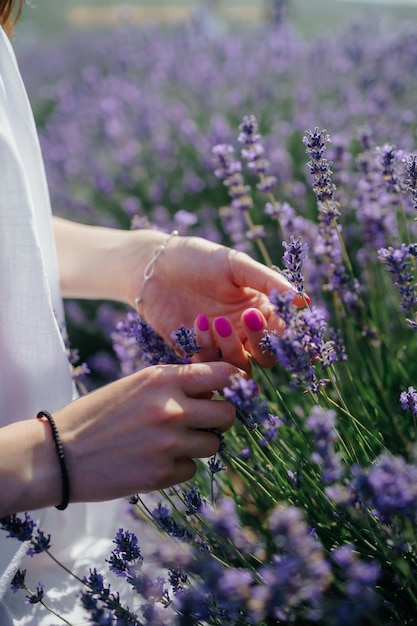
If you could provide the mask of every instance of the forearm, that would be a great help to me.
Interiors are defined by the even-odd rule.
[[[60,469],[48,424],[35,419],[15,423],[0,429],[0,518],[10,514],[26,510],[31,510],[59,504],[61,495],[60,490],[61,486]]]
[[[67,298],[96,299],[108,299],[132,304],[132,274],[139,276],[143,275],[144,267],[151,257],[155,246],[159,245],[166,237],[164,233],[148,229],[131,231],[85,225],[54,217],[53,221],[57,252],[62,294]]]

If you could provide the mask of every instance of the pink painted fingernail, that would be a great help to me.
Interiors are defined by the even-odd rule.
[[[245,323],[250,331],[255,332],[259,332],[263,327],[263,323],[262,319],[260,315],[256,309],[251,309],[244,313],[244,319]]]
[[[232,332],[232,328],[230,323],[227,318],[223,317],[219,317],[214,320],[214,324],[215,328],[218,333],[222,338],[226,338],[230,336]]]
[[[200,331],[208,331],[209,329],[209,322],[207,316],[204,314],[200,314],[197,318],[197,325]]]

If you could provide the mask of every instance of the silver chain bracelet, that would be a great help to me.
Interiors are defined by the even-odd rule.
[[[139,313],[139,308],[142,301],[142,297],[144,289],[147,283],[153,275],[155,270],[156,264],[157,259],[163,252],[167,246],[172,237],[176,236],[179,234],[177,230],[173,230],[164,242],[156,248],[152,257],[144,269],[143,282],[139,291],[138,295],[135,299],[135,303],[137,312]]]

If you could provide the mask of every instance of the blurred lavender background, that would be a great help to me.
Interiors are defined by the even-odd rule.
[[[416,68],[417,60],[417,7],[398,2],[390,4],[333,0],[273,0],[262,2],[124,3],[65,0],[39,0],[34,8],[26,6],[15,36],[15,45],[36,117],[43,146],[54,211],[77,221],[123,227],[151,225],[168,230],[176,227],[182,234],[196,234],[251,250],[250,241],[238,241],[239,222],[224,207],[228,205],[227,193],[213,174],[211,150],[216,143],[234,142],[242,116],[253,113],[258,118],[273,173],[279,181],[280,199],[287,201],[305,218],[311,217],[315,205],[309,188],[302,137],[307,128],[325,127],[333,137],[332,152],[336,181],[343,182],[345,162],[358,152],[364,132],[376,146],[387,142],[410,151],[415,145]],[[110,340],[117,318],[125,311],[106,304],[69,302],[67,307],[71,340],[92,369],[94,385],[119,375]],[[279,265],[282,252],[280,245],[272,259]]]

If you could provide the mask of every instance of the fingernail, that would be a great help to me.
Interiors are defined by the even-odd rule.
[[[215,328],[218,333],[222,338],[226,338],[230,336],[232,332],[232,328],[230,323],[227,318],[223,317],[219,317],[214,320],[214,324]]]
[[[256,309],[252,309],[244,313],[244,319],[245,323],[250,331],[255,332],[259,332],[263,327],[263,322],[261,317]]]
[[[204,314],[200,314],[197,318],[197,325],[200,331],[208,331],[209,329],[209,322],[207,316]]]
[[[310,305],[311,300],[309,296],[304,292],[297,292],[299,293],[296,293],[293,303],[294,302],[296,301],[298,305],[307,306]]]

